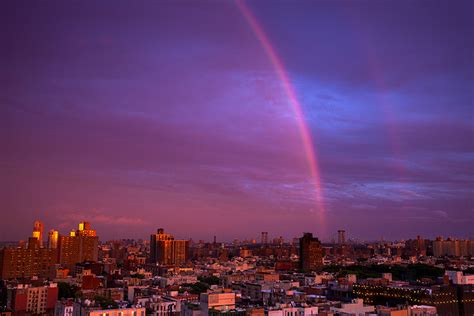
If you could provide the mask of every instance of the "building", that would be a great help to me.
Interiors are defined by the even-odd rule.
[[[63,300],[57,302],[55,306],[55,311],[54,315],[57,316],[73,316],[74,308],[74,303],[73,299],[61,299]]]
[[[449,280],[453,282],[453,284],[466,285],[474,285],[474,275],[464,275],[462,271],[446,271],[444,275],[448,276]]]
[[[315,316],[319,315],[318,311],[318,307],[314,306],[293,306],[290,304],[283,304],[278,307],[269,307],[266,313],[269,316]]]
[[[213,310],[223,312],[232,310],[236,308],[235,301],[236,297],[234,292],[229,289],[222,289],[216,291],[204,293],[200,294],[200,303],[203,316],[208,316],[210,310]]]
[[[300,240],[300,247],[299,251],[300,257],[300,269],[305,272],[310,271],[316,271],[321,269],[323,265],[323,253],[321,244],[318,238],[313,237],[312,233],[304,233],[303,237]]]
[[[268,242],[268,232],[262,232],[261,235],[261,243],[262,245],[266,245]]]
[[[408,308],[399,306],[399,307],[378,306],[377,306],[376,308],[377,314],[377,316],[409,316]]]
[[[441,237],[437,237],[433,242],[433,255],[436,257],[449,256],[453,257],[468,256],[474,256],[474,240],[461,240],[450,238],[446,239],[446,240]]]
[[[181,315],[184,316],[202,316],[202,311],[198,302],[183,302],[181,309]]]
[[[362,299],[354,299],[351,303],[341,304],[341,307],[331,307],[331,310],[339,315],[363,316],[364,316],[369,313],[373,313],[375,311],[375,307],[371,305],[364,305]]]
[[[251,257],[252,255],[252,250],[245,248],[241,248],[239,252],[239,256],[243,258]]]
[[[161,296],[155,295],[139,298],[135,301],[142,306],[144,306],[150,311],[153,316],[179,316],[181,313],[181,301],[173,297]]]
[[[472,285],[458,285],[457,288],[459,307],[459,315],[465,316],[469,315],[470,316],[474,315],[474,285],[470,284]]]
[[[36,240],[38,244],[39,247],[43,247],[43,238],[44,224],[40,221],[35,221],[34,224],[32,235],[33,238],[36,238]]]
[[[119,308],[120,309],[108,309],[104,310],[96,307],[82,306],[76,302],[74,305],[73,316],[146,316],[146,309],[143,307]]]
[[[93,237],[96,236],[96,231],[91,229],[91,226],[89,222],[80,222],[79,225],[77,232],[77,234],[84,236],[89,236]]]
[[[48,248],[51,249],[57,249],[58,247],[59,237],[59,233],[57,230],[51,229],[48,233]]]
[[[338,230],[338,244],[341,245],[345,245],[346,240],[345,237],[345,230]]]
[[[57,262],[57,249],[40,248],[36,238],[31,237],[27,248],[21,248],[7,247],[0,250],[0,279],[25,278],[30,278],[34,276],[43,277],[49,276],[51,269]]]
[[[158,263],[162,265],[181,265],[186,263],[189,258],[189,240],[175,240],[171,234],[165,234],[163,228],[158,229],[156,234],[152,234],[150,238],[150,248],[151,252],[150,261],[153,263]]]
[[[420,305],[414,305],[416,306],[411,306],[408,308],[409,314],[409,316],[436,316],[438,315],[436,307],[432,306]]]
[[[98,245],[99,239],[95,230],[90,229],[90,224],[87,222],[80,222],[78,230],[73,230],[69,236],[60,236],[59,241],[59,263],[68,266],[73,266],[74,264],[86,261],[98,261]]]
[[[14,311],[14,315],[31,314],[38,314],[42,315],[52,313],[55,307],[56,302],[58,298],[58,288],[56,283],[50,283],[50,284],[38,286],[34,286],[29,284],[19,284],[13,287],[7,288],[7,307],[11,308]]]
[[[440,315],[451,316],[466,315],[459,310],[470,310],[472,304],[469,297],[462,291],[466,289],[470,292],[469,285],[460,286],[446,285],[437,285],[428,287],[414,286],[409,286],[387,285],[364,283],[366,284],[353,284],[353,294],[359,298],[363,298],[365,302],[370,304],[395,306],[400,304],[421,305],[426,305],[435,307]]]

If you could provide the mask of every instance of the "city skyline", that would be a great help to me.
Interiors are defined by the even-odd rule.
[[[155,2],[143,6],[131,1],[107,1],[67,4],[57,0],[26,4],[14,1],[1,3],[0,17],[2,46],[8,48],[0,52],[0,146],[3,152],[0,161],[0,241],[20,240],[31,234],[31,223],[38,219],[48,224],[40,237],[44,243],[51,228],[63,233],[80,221],[91,221],[102,239],[146,238],[160,226],[180,238],[233,240],[254,237],[265,231],[272,237],[292,238],[308,231],[321,240],[338,239],[337,231],[344,228],[348,238],[367,240],[447,237],[472,238],[474,223],[474,148],[473,35],[472,1],[395,2],[301,1],[245,1]]]
[[[281,243],[290,244],[295,244],[296,240],[303,238],[308,235],[315,235],[314,238],[318,239],[325,244],[333,244],[340,245],[349,244],[387,242],[400,242],[418,239],[437,240],[441,238],[441,240],[472,240],[474,236],[462,237],[455,235],[446,236],[440,235],[433,237],[417,235],[415,236],[406,236],[400,239],[387,239],[383,236],[377,239],[369,240],[350,235],[350,233],[340,229],[332,233],[328,238],[324,239],[318,237],[317,232],[306,231],[302,231],[298,234],[293,236],[287,236],[274,232],[258,232],[242,238],[231,238],[223,239],[216,235],[211,235],[201,239],[195,238],[192,236],[177,235],[173,232],[168,231],[164,235],[164,228],[156,228],[154,231],[146,232],[144,236],[140,236],[136,238],[129,238],[125,237],[113,239],[102,239],[97,241],[103,243],[107,243],[116,240],[148,240],[151,232],[151,236],[163,236],[159,240],[191,241],[195,243],[231,244],[236,242],[251,244],[269,245]],[[92,236],[100,237],[100,232],[96,234],[96,230],[90,230],[91,225],[90,221],[84,220],[66,230],[59,231],[52,227],[45,226],[44,222],[38,219],[34,222],[31,236],[27,235],[20,239],[16,240],[0,240],[0,243],[4,242],[23,245],[25,243],[29,243],[31,238],[35,238],[40,247],[55,248],[60,237],[75,236],[81,231],[92,232]],[[42,240],[37,234],[38,230],[37,227],[41,227],[41,232],[49,231],[47,240]],[[55,238],[56,242],[50,242],[50,238]]]

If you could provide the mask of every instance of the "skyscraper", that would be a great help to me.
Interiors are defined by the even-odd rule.
[[[299,251],[300,257],[300,269],[305,272],[312,271],[316,271],[321,269],[323,265],[323,261],[322,248],[321,244],[318,238],[313,237],[312,233],[304,233],[303,237],[300,240],[300,247]]]
[[[58,245],[59,237],[59,233],[57,230],[51,229],[48,233],[48,248],[51,249],[56,249]]]
[[[98,261],[98,238],[95,230],[90,229],[90,223],[86,222],[81,222],[79,225],[79,229],[71,232],[70,236],[61,236],[59,239],[59,262],[64,265],[74,265],[74,264],[86,261]]]
[[[43,247],[43,238],[44,224],[40,221],[35,221],[34,224],[32,235],[32,237],[36,238],[39,247]]]
[[[35,276],[44,277],[49,276],[50,270],[57,262],[57,250],[41,247],[38,238],[42,237],[43,224],[37,220],[34,225],[33,237],[29,237],[27,247],[6,247],[0,250],[0,279],[21,278],[29,278]]]
[[[188,260],[189,244],[189,240],[175,240],[171,234],[165,234],[163,228],[158,229],[156,234],[152,234],[150,238],[150,248],[151,254],[150,259],[152,263],[158,263],[164,265],[180,265],[184,264]]]

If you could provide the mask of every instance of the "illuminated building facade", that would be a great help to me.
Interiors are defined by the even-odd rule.
[[[321,269],[323,265],[323,252],[321,244],[318,238],[313,237],[312,233],[304,233],[303,237],[300,240],[300,247],[299,251],[300,259],[300,269],[305,272],[310,271],[317,271]]]
[[[27,248],[18,248],[8,247],[0,250],[0,279],[25,278],[29,278],[35,276],[44,277],[49,276],[50,270],[57,262],[57,249],[41,248],[39,247],[36,238],[31,238]]]
[[[156,234],[152,234],[150,238],[150,248],[151,254],[150,259],[152,263],[158,263],[162,265],[181,265],[186,263],[188,259],[189,255],[189,241],[185,240],[175,240],[171,234],[165,234],[163,229],[158,229]]]
[[[59,237],[59,232],[56,230],[53,229],[48,232],[48,248],[51,249],[57,249],[58,245]]]
[[[44,224],[40,221],[35,221],[34,224],[32,235],[33,238],[36,238],[37,242],[39,247],[43,247],[43,238]]]
[[[76,231],[76,235],[84,236],[88,236],[95,237],[96,235],[96,231],[91,229],[90,223],[88,222],[80,222],[78,226],[78,230]]]
[[[98,243],[99,239],[95,230],[90,229],[90,224],[87,222],[81,222],[79,225],[79,229],[71,232],[70,236],[61,236],[59,239],[59,263],[65,265],[72,266],[72,265],[86,261],[98,261]]]

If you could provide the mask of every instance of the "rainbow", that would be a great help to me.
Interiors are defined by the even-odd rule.
[[[246,4],[244,0],[236,0],[236,4],[258,40],[271,63],[278,77],[282,84],[292,109],[295,115],[307,162],[311,177],[314,183],[315,195],[321,228],[323,231],[325,227],[325,209],[323,201],[320,172],[316,155],[313,146],[313,142],[310,130],[304,118],[303,109],[288,75],[284,65],[264,30],[250,9]]]

